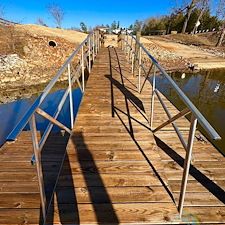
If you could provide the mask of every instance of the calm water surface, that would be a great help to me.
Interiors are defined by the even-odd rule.
[[[0,105],[0,147],[4,143],[6,138],[13,128],[19,121],[36,99],[38,95],[32,95],[32,97],[30,98],[23,99],[2,105]],[[62,89],[54,92],[48,95],[41,105],[40,108],[47,112],[48,114],[53,115],[59,102],[65,91],[66,90]],[[68,127],[70,127],[69,103],[68,96],[67,99],[58,117],[59,121]],[[74,105],[73,106],[75,115],[77,113],[82,96],[80,89],[74,89],[73,92]],[[48,121],[42,117],[36,114],[37,124],[37,130],[44,131],[48,124]],[[59,130],[61,129],[55,126],[54,125],[53,130]],[[25,126],[25,130],[29,129],[29,125]]]
[[[189,98],[215,129],[219,133],[222,138],[222,141],[213,141],[213,143],[219,150],[225,154],[225,70],[214,70],[212,71],[201,71],[198,73],[186,73],[176,72],[170,74],[172,78]],[[184,105],[170,85],[167,80],[164,79],[162,75],[158,75],[156,79],[156,84],[158,88],[176,107],[180,109],[184,108]]]

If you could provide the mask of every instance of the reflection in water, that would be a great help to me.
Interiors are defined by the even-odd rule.
[[[8,103],[22,99],[26,98],[30,98],[34,95],[39,96],[42,91],[46,88],[47,84],[45,83],[37,85],[23,87],[19,88],[15,88],[11,89],[3,90],[0,92],[0,105]],[[50,93],[60,89],[64,89],[68,87],[68,81],[58,81],[50,91]],[[75,89],[79,88],[76,82],[75,84],[74,82],[73,87]]]
[[[4,143],[6,138],[13,128],[19,121],[36,99],[37,95],[33,95],[29,98],[23,99],[2,105],[0,105],[0,147]],[[62,89],[54,92],[48,95],[43,102],[40,107],[42,109],[52,116],[54,113],[65,91],[66,90]],[[68,97],[59,115],[57,120],[58,120],[65,125],[70,128],[71,124],[70,125],[69,106],[69,99]],[[81,99],[82,95],[80,89],[74,89],[73,92],[73,98],[74,106],[73,104],[74,112],[74,116],[77,113]],[[48,121],[42,117],[36,114],[37,124],[37,129],[41,131],[45,130],[48,124]],[[52,130],[59,130],[61,129],[55,126],[54,125]],[[28,124],[24,129],[29,129]]]
[[[183,91],[199,110],[204,116],[220,135],[222,137],[222,141],[213,141],[213,144],[217,146],[219,150],[225,154],[225,131],[224,133],[225,125],[225,70],[214,70],[212,71],[201,71],[199,75],[199,73],[185,73],[185,77],[181,72],[175,72],[171,74],[172,79],[174,80]],[[162,75],[158,75],[156,81],[156,86],[177,108],[182,109],[184,105],[174,90],[169,83]]]

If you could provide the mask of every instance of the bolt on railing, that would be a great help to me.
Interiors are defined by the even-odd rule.
[[[89,35],[78,47],[65,63],[44,90],[39,96],[8,136],[6,140],[8,142],[16,141],[17,137],[24,128],[28,122],[29,123],[32,140],[34,155],[31,160],[32,163],[36,164],[37,173],[40,195],[41,205],[42,211],[42,215],[45,221],[46,215],[46,199],[42,169],[41,158],[41,151],[52,129],[53,125],[57,126],[69,133],[70,133],[73,128],[74,121],[73,102],[72,89],[72,85],[76,82],[83,93],[85,89],[85,66],[89,70],[89,74],[91,70],[91,65],[95,58],[99,50],[99,42],[98,40],[99,36],[98,31],[95,31]],[[62,75],[65,71],[67,73],[68,81],[68,86],[64,93],[58,106],[53,116],[51,116],[41,109],[40,106],[52,88]],[[67,127],[58,121],[57,122],[57,118],[65,102],[68,95],[69,95],[70,118],[71,122],[71,130]],[[35,113],[43,117],[49,121],[49,123],[39,143],[38,138],[36,124]],[[81,59],[75,69],[72,61],[77,55],[81,50]],[[81,84],[79,79],[81,76]]]
[[[182,215],[184,202],[189,172],[191,161],[193,158],[192,152],[197,122],[199,122],[203,128],[209,135],[213,140],[221,140],[221,137],[188,98],[172,79],[164,70],[153,57],[137,39],[131,34],[126,33],[124,38],[122,40],[122,45],[126,55],[128,55],[128,60],[131,61],[131,70],[134,74],[135,59],[138,61],[138,74],[137,89],[140,94],[147,80],[150,82],[148,78],[153,67],[152,91],[151,100],[150,118],[149,121],[153,134],[154,133],[171,123],[173,127],[186,152],[184,163],[183,173],[178,206],[178,210],[181,217]],[[158,90],[156,86],[156,69],[158,69],[171,85],[176,92],[180,98],[185,104],[186,108],[182,110],[176,115],[172,117]],[[153,128],[154,110],[155,95],[157,96],[160,102],[168,117],[168,120],[156,128],[154,130]],[[176,120],[190,113],[191,113],[191,117],[188,138],[187,143],[181,133],[178,127],[175,122]],[[151,64],[147,70],[145,66],[142,62],[142,53],[145,53],[145,57],[150,60]],[[138,44],[139,48],[138,52],[134,50],[134,43]],[[141,84],[141,78],[144,77],[144,81]],[[144,75],[140,74],[143,70]],[[132,55],[130,58],[130,54]]]

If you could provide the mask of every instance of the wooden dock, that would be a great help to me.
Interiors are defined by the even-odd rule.
[[[141,95],[137,91],[137,78],[131,75],[129,66],[122,51],[116,48],[102,48],[99,53],[94,63],[76,120],[73,132],[67,144],[69,136],[61,132],[52,133],[47,142],[42,152],[43,171],[48,203],[51,198],[51,193],[57,183],[47,216],[46,224],[186,224],[194,219],[195,224],[225,224],[225,159],[211,144],[195,140],[193,152],[194,152],[195,162],[191,168],[185,201],[184,215],[180,220],[177,209],[185,150],[182,147],[171,126],[166,127],[153,135],[149,126],[149,112],[151,101],[151,85],[147,82]],[[30,164],[30,159],[32,155],[32,147],[28,132],[22,132],[17,141],[11,145],[5,144],[0,150],[0,224],[42,224],[37,180],[35,167]],[[160,124],[168,118],[156,99],[154,127]],[[189,122],[184,118],[176,123],[181,126],[183,134],[187,136]],[[176,114],[177,110],[167,99],[166,103],[172,114]]]

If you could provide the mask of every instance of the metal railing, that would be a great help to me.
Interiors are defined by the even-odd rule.
[[[20,23],[12,22],[12,21],[1,18],[0,19],[0,24],[3,25],[13,25],[18,24]]]
[[[146,81],[149,80],[149,76],[153,68],[153,76],[152,83],[149,81],[152,85],[151,108],[149,125],[154,133],[171,123],[173,127],[186,152],[184,163],[183,173],[179,201],[178,206],[178,210],[181,217],[183,209],[185,195],[189,171],[192,158],[192,151],[196,128],[198,121],[203,128],[209,135],[213,140],[221,140],[221,137],[219,135],[194,105],[172,79],[164,70],[153,57],[146,49],[132,34],[127,33],[123,34],[122,41],[122,48],[125,52],[126,56],[131,63],[132,67],[132,73],[136,72],[135,71],[135,64],[138,75],[138,79],[137,84],[138,92],[141,93]],[[156,69],[166,78],[169,83],[176,92],[180,98],[187,107],[182,110],[175,116],[171,116],[171,115],[158,90],[156,86]],[[168,117],[168,120],[153,130],[154,107],[154,103],[155,95],[157,96],[160,102]],[[189,130],[188,141],[186,142],[181,133],[175,121],[183,116],[187,115],[187,114],[191,113],[190,126]],[[144,63],[142,63],[143,59],[143,53],[145,53],[145,57],[149,59],[150,65],[147,70]],[[141,84],[141,78],[144,77],[144,81]],[[142,75],[142,70],[145,75]]]
[[[47,205],[46,204],[46,197],[44,187],[42,168],[41,161],[41,151],[52,129],[53,125],[55,125],[70,133],[73,126],[74,120],[73,103],[72,90],[72,86],[75,81],[77,82],[82,92],[84,92],[85,86],[85,68],[87,68],[90,74],[92,64],[98,52],[100,47],[99,38],[99,31],[95,31],[89,35],[78,47],[65,63],[44,90],[39,96],[8,136],[6,142],[15,141],[17,137],[24,128],[29,122],[32,141],[34,152],[34,156],[31,160],[35,160],[36,167],[40,193],[40,197],[42,210],[42,214],[45,221]],[[53,116],[51,116],[41,109],[40,106],[52,88],[61,77],[65,73],[67,73],[68,79],[68,86],[64,93],[58,106]],[[69,96],[70,117],[71,123],[71,129],[70,129],[58,121],[57,122],[57,118],[66,100],[67,96]],[[38,141],[35,114],[39,114],[40,115],[49,121],[49,123],[39,143]],[[78,54],[79,54],[81,58],[78,64],[74,68],[73,61]]]

